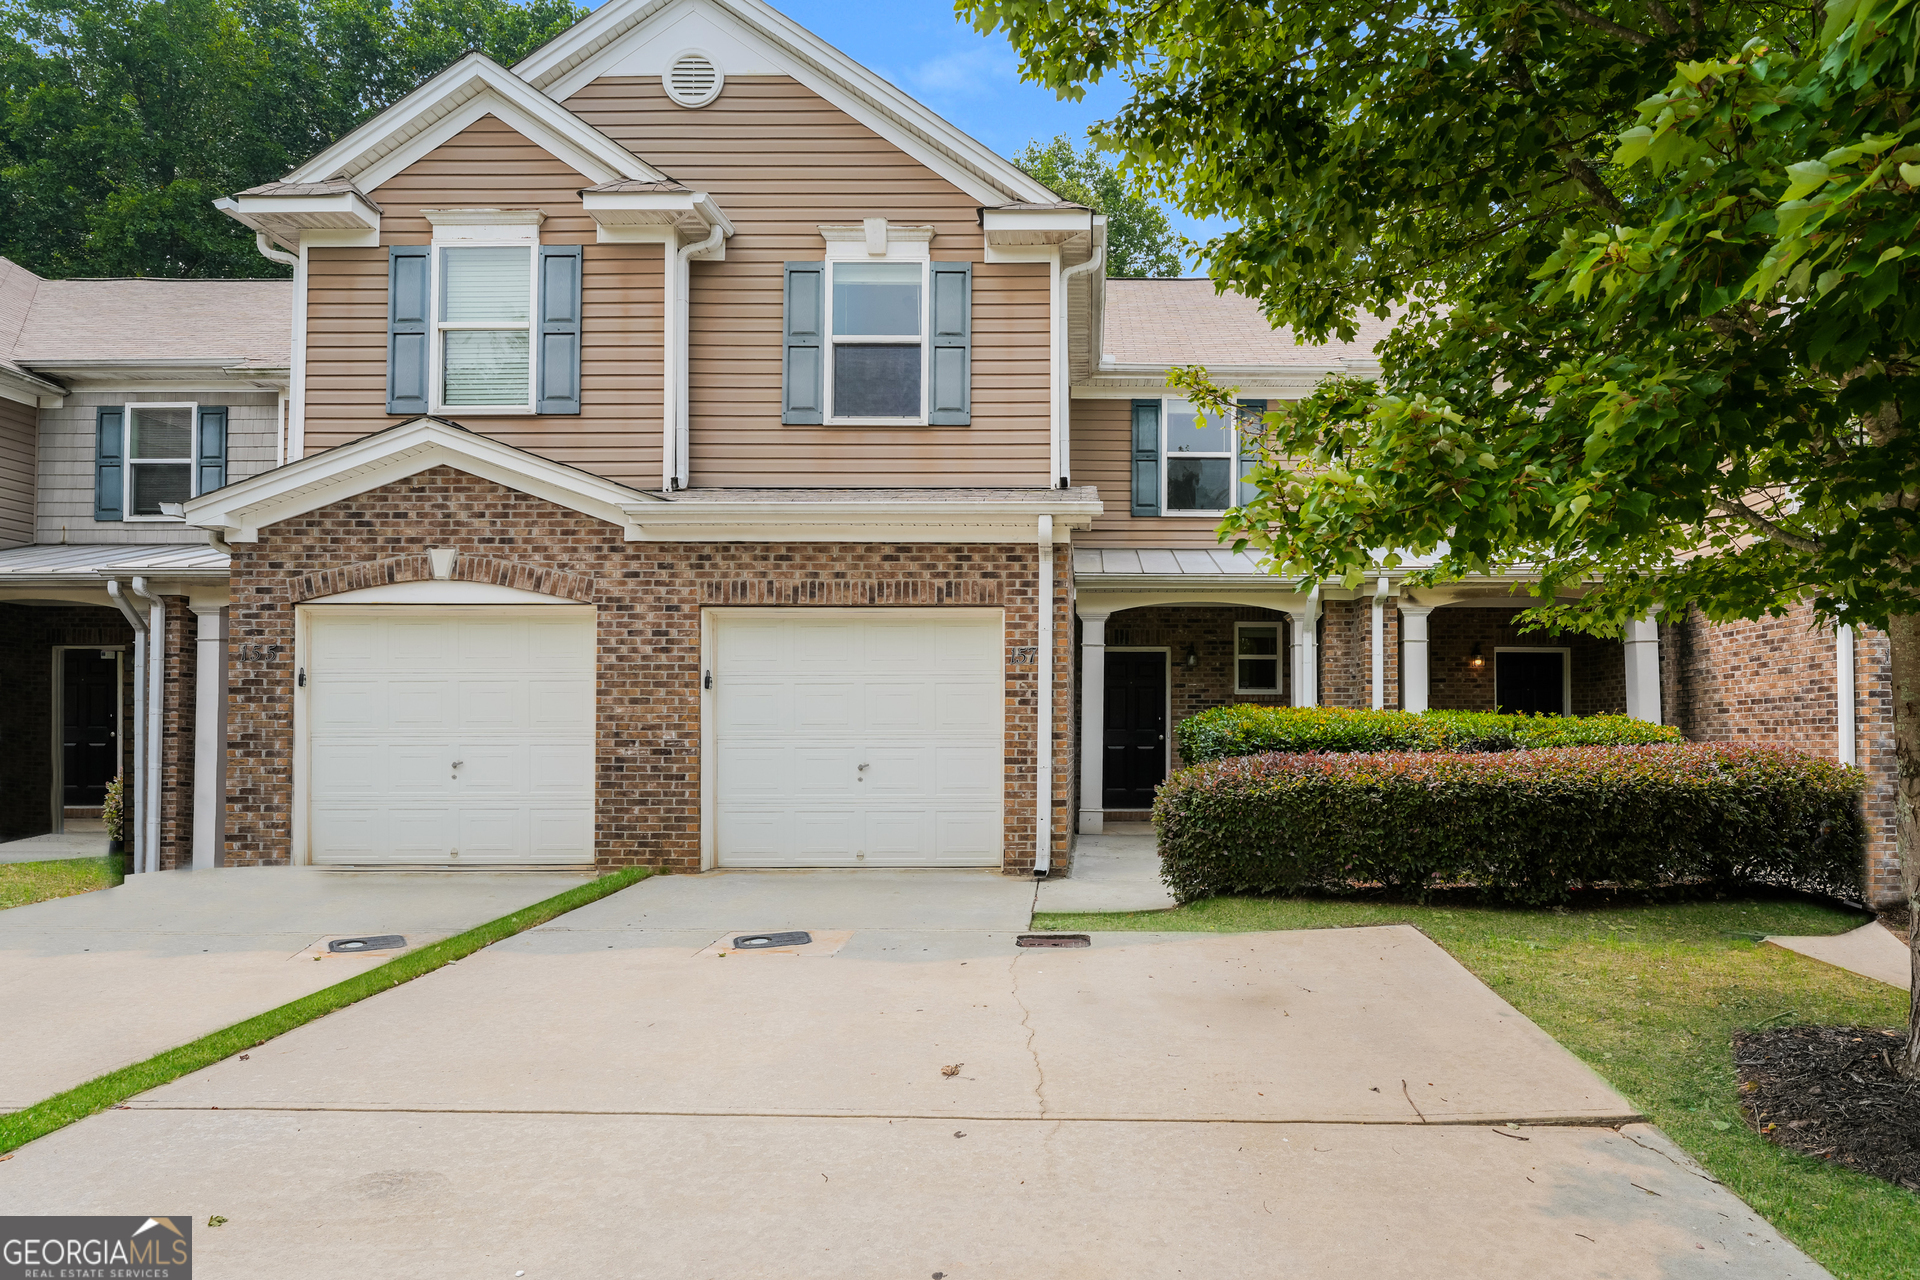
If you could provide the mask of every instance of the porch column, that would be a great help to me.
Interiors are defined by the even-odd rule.
[[[1081,611],[1078,615],[1082,623],[1080,711],[1080,801],[1078,830],[1081,835],[1097,835],[1103,833],[1105,626],[1110,613]]]
[[[1384,641],[1385,637],[1385,609],[1389,594],[1389,580],[1384,575],[1377,580],[1376,589],[1371,605],[1371,642],[1370,649],[1371,667],[1370,676],[1372,709],[1384,709],[1385,675]]]
[[[1436,606],[1414,604],[1403,601],[1399,604],[1402,630],[1401,690],[1404,710],[1411,712],[1425,712],[1429,706],[1428,616]]]
[[[1291,620],[1292,642],[1291,646],[1293,705],[1303,707],[1318,705],[1317,656],[1317,624],[1322,612],[1322,602],[1319,588],[1315,587],[1302,606],[1287,611]]]
[[[1625,631],[1625,681],[1626,715],[1659,724],[1662,717],[1657,624],[1650,614],[1645,618],[1628,621]]]
[[[227,689],[226,621],[224,606],[193,604],[189,606],[197,619],[192,840],[192,866],[196,871],[220,866],[224,833],[224,778]]]

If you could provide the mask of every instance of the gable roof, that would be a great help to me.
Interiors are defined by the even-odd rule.
[[[662,173],[569,110],[481,52],[471,52],[289,174],[283,182],[297,186],[347,184],[342,189],[365,195],[480,117],[491,114],[597,183],[626,179],[669,181]]]
[[[654,22],[699,9],[719,17],[738,35],[761,42],[802,83],[987,205],[1054,202],[1058,196],[1015,165],[836,48],[760,0],[610,0],[516,64],[513,69],[531,85],[562,101],[620,59],[636,34]]]
[[[290,280],[190,280],[153,278],[50,280],[0,257],[0,386],[15,400],[62,394],[68,389],[52,379],[127,377],[199,376],[211,367],[232,375],[270,375],[273,383],[290,363],[292,284]]]
[[[626,509],[661,499],[473,432],[442,418],[419,417],[196,497],[185,504],[185,521],[232,542],[257,542],[259,529],[403,479],[443,464],[625,528],[628,540],[638,540],[638,531]]]
[[[1235,292],[1217,293],[1212,279],[1144,279],[1116,278],[1107,280],[1101,367],[1163,368],[1176,364],[1201,364],[1218,367],[1320,370],[1332,366],[1376,364],[1375,347],[1391,333],[1393,321],[1361,315],[1355,341],[1300,346],[1289,329],[1273,327],[1255,301]]]

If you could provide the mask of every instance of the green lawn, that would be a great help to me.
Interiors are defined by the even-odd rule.
[[[21,863],[0,864],[0,909],[9,908],[119,885],[123,879],[117,868],[118,858],[97,857]]]
[[[1920,1197],[1886,1183],[1775,1148],[1747,1129],[1737,1108],[1730,1040],[1735,1029],[1795,1023],[1905,1025],[1907,993],[1759,942],[1761,935],[1832,934],[1859,926],[1861,917],[1801,901],[1762,900],[1529,911],[1454,905],[1417,906],[1306,899],[1215,899],[1164,912],[1117,915],[1041,915],[1033,927],[1046,930],[1259,931],[1406,923],[1416,926],[1596,1070],[1738,1195],[1841,1280],[1909,1280],[1920,1273]]]

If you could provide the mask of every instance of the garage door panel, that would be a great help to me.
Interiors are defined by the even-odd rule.
[[[528,692],[524,678],[519,680],[498,679],[488,680],[465,679],[457,683],[458,724],[462,729],[479,730],[492,728],[506,730],[523,728],[527,723]]]
[[[720,863],[729,866],[863,866],[996,865],[1001,861],[1003,668],[1000,618],[903,608],[885,613],[793,610],[783,616],[714,614],[715,685],[710,704],[716,738],[713,747],[714,838]]]
[[[408,607],[312,612],[306,639],[313,661],[307,708],[309,845],[313,860],[321,863],[576,864],[592,861],[595,729],[594,618],[585,611]]]
[[[852,681],[810,681],[791,690],[792,728],[804,733],[823,734],[850,731],[859,724],[858,703],[859,685]]]
[[[869,732],[890,733],[923,733],[930,727],[936,702],[933,692],[923,680],[913,682],[871,681],[865,687],[865,727]]]
[[[534,729],[572,729],[583,723],[591,723],[594,715],[595,686],[591,679],[537,678],[528,681],[526,687],[527,711],[526,725]]]
[[[952,863],[977,858],[998,862],[1002,843],[1001,815],[997,806],[993,808],[959,809],[942,809],[934,814],[935,844],[937,855],[941,862]]]
[[[792,778],[791,788],[784,787],[780,789],[795,798],[834,796],[852,797],[863,784],[860,780],[860,754],[855,748],[797,748],[779,753],[780,775]]]
[[[404,729],[426,729],[438,732],[457,723],[457,688],[452,680],[394,680],[386,681],[382,692],[385,705],[384,712],[373,719],[372,724]]]
[[[593,749],[591,743],[577,742],[553,743],[533,742],[526,746],[526,774],[531,792],[536,796],[557,797],[568,794],[590,797],[594,773]]]
[[[977,735],[998,740],[1002,718],[1002,691],[994,682],[945,680],[939,683],[933,691],[930,720],[944,736]]]
[[[1003,752],[999,744],[979,747],[942,746],[934,749],[935,765],[932,771],[935,783],[932,793],[943,799],[975,796],[989,799],[997,796],[1004,784]]]
[[[790,724],[790,690],[784,686],[770,685],[760,681],[723,674],[726,692],[720,703],[717,721],[723,737],[729,739],[741,734],[773,733],[787,729]]]
[[[377,627],[371,622],[342,620],[314,633],[308,665],[313,673],[364,669],[375,662],[380,650],[380,636]]]

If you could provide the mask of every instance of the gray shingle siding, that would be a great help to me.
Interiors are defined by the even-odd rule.
[[[183,390],[160,392],[89,392],[65,396],[63,408],[39,410],[39,467],[36,542],[41,544],[136,543],[205,543],[205,531],[171,522],[95,522],[94,517],[94,462],[97,408],[104,405],[191,402],[229,407],[228,483],[271,469],[275,465],[278,425],[277,395],[254,390]]]

